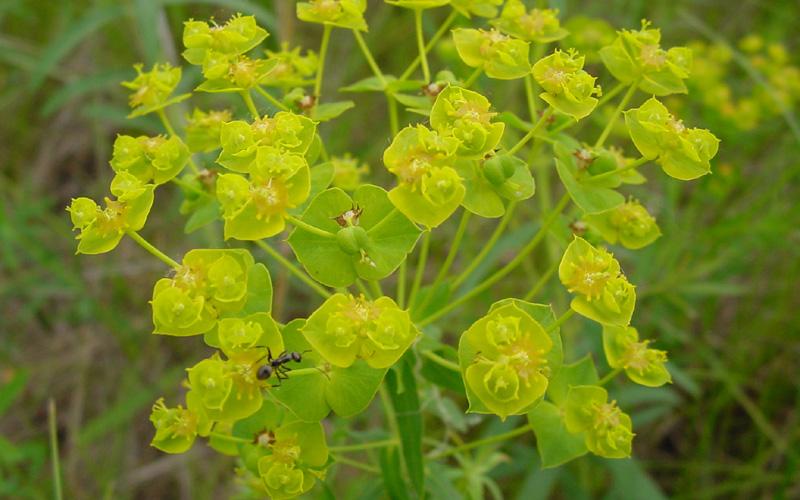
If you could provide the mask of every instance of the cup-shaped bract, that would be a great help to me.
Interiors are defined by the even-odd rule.
[[[195,108],[191,116],[188,117],[186,127],[186,142],[191,152],[209,152],[221,148],[221,129],[224,124],[230,122],[232,118],[232,113],[228,110],[219,110],[205,111]]]
[[[144,72],[142,64],[133,65],[138,75],[133,80],[122,82],[123,86],[133,91],[129,98],[129,104],[132,110],[128,118],[136,117],[160,110],[168,106],[189,98],[191,94],[184,94],[170,98],[172,93],[181,80],[181,67],[172,67],[168,62],[163,64],[155,64],[150,71]]]
[[[680,180],[692,180],[707,174],[711,171],[710,161],[718,151],[719,139],[706,129],[687,128],[681,120],[675,118],[662,103],[653,97],[638,107],[625,112],[625,121],[635,146],[645,158],[656,159],[666,174]]]
[[[520,0],[507,0],[499,17],[491,21],[492,25],[504,33],[520,39],[538,43],[547,43],[556,41],[566,36],[570,33],[560,26],[557,9],[541,9],[535,8],[527,11],[525,4]]]
[[[364,16],[366,10],[367,4],[366,0],[312,0],[305,2],[299,2],[296,7],[296,13],[298,18],[303,21],[322,24],[347,29],[354,29],[362,31],[367,31],[367,25]]]
[[[74,228],[80,231],[76,237],[79,241],[76,253],[91,254],[99,254],[113,250],[122,238],[126,231],[137,231],[143,227],[153,203],[155,186],[151,184],[144,184],[131,174],[120,172],[112,181],[111,190],[116,199],[104,198],[105,208],[101,208],[97,203],[86,197],[74,198],[67,210],[70,214]]]
[[[474,323],[461,337],[459,344],[459,362],[466,387],[471,411],[496,414],[504,419],[511,415],[524,413],[538,403],[546,391],[552,370],[548,356],[553,351],[554,343],[540,323],[521,308],[511,302],[492,309],[488,314]]]
[[[338,188],[332,188],[321,193],[312,200],[302,217],[304,223],[320,230],[315,231],[303,226],[297,226],[290,235],[288,241],[298,259],[312,277],[329,286],[349,286],[359,278],[367,280],[380,280],[393,273],[412,249],[420,234],[420,229],[404,215],[395,209],[384,190],[376,186],[366,184],[359,187],[351,197]]]
[[[532,70],[534,78],[544,90],[539,96],[553,107],[556,111],[571,116],[577,121],[589,115],[597,105],[598,101],[593,95],[600,95],[600,88],[595,85],[596,78],[591,76],[583,69],[584,63],[584,57],[579,55],[573,50],[566,52],[557,50],[552,54],[541,59],[535,63]]]
[[[210,24],[204,21],[189,20],[184,23],[183,42],[186,49],[183,53],[183,57],[191,64],[206,66],[210,60],[220,56],[235,56],[243,54],[258,46],[269,35],[267,31],[257,25],[255,17],[237,14],[229,19],[224,25],[220,26],[215,23]]]
[[[493,29],[488,31],[479,29],[458,28],[452,31],[457,51],[464,63],[473,68],[481,68],[491,78],[505,80],[522,78],[530,72],[529,51],[530,47],[529,42],[510,37]]]
[[[503,4],[503,0],[450,0],[450,4],[452,8],[464,16],[469,18],[473,15],[486,18],[492,18],[496,17],[498,11],[498,7]]]
[[[301,55],[301,47],[290,48],[287,42],[282,42],[280,51],[266,51],[267,60],[276,62],[269,74],[269,78],[264,82],[264,86],[288,88],[308,86],[314,83],[313,77],[318,69],[319,61],[317,54],[311,50],[307,50],[305,55]]]
[[[607,68],[617,80],[628,85],[638,83],[638,88],[646,93],[662,96],[677,93],[686,93],[687,89],[684,80],[688,78],[692,62],[692,51],[685,47],[675,47],[665,50],[660,47],[660,30],[649,28],[649,22],[643,20],[641,30],[620,30],[614,42],[600,50],[600,56]]]
[[[155,429],[155,434],[151,441],[152,446],[164,452],[172,454],[184,453],[191,448],[198,433],[199,428],[203,426],[204,415],[196,413],[188,408],[184,408],[180,405],[174,408],[168,408],[165,404],[163,398],[159,398],[154,404],[151,412],[150,419]]]
[[[587,215],[584,220],[610,244],[614,244],[618,241],[625,247],[631,249],[640,249],[652,243],[662,235],[656,220],[641,203],[632,199],[609,211],[598,214]]]
[[[490,111],[491,104],[487,98],[476,92],[455,86],[448,86],[438,94],[431,110],[430,123],[432,128],[444,136],[452,136],[461,141],[457,153],[461,157],[481,158],[494,149],[502,138],[505,123],[491,122],[496,113]]]
[[[301,331],[314,350],[334,366],[349,367],[359,359],[363,359],[370,367],[379,369],[391,367],[403,354],[420,333],[411,322],[408,312],[401,309],[390,297],[381,297],[373,301],[366,299],[363,295],[358,297],[337,293],[326,300],[308,319]]]
[[[603,348],[610,367],[617,369],[623,369],[628,377],[633,381],[638,384],[650,387],[658,387],[671,382],[671,377],[665,365],[667,358],[666,351],[649,348],[649,341],[639,341],[638,331],[633,327],[622,327],[605,325],[603,329]]]
[[[559,278],[563,285],[572,293],[576,294],[571,303],[571,308],[580,314],[599,323],[623,326],[629,325],[634,310],[636,297],[634,288],[621,273],[618,261],[605,249],[594,247],[584,239],[576,236],[565,251],[559,266]]]
[[[277,357],[283,350],[283,341],[277,324],[269,314],[261,312],[242,317],[230,317],[219,320],[217,327],[217,336],[220,348],[229,359],[235,359],[238,353],[248,352],[256,348],[268,349],[268,353],[272,353],[273,357]]]
[[[113,154],[109,164],[116,173],[126,172],[134,176],[143,183],[151,182],[158,185],[168,182],[180,173],[189,160],[190,152],[188,148],[178,136],[172,136],[168,138],[160,135],[152,137],[144,136],[135,137],[126,135],[118,135],[113,146]]]
[[[396,175],[399,185],[389,192],[389,198],[399,211],[415,222],[430,227],[437,227],[452,214],[462,201],[465,191],[462,180],[453,167],[460,141],[454,137],[444,136],[421,125],[406,127],[397,134],[383,156],[384,163],[389,171]]]
[[[292,422],[277,428],[272,433],[267,453],[259,458],[257,464],[258,472],[269,495],[274,499],[293,498],[307,492],[312,488],[317,477],[321,477],[328,458],[328,449],[323,428],[319,423]]]
[[[246,250],[228,249],[226,250],[192,250],[185,255],[182,264],[176,271],[172,278],[162,278],[155,284],[152,301],[154,333],[179,336],[186,336],[204,333],[213,328],[221,312],[236,312],[242,309],[247,299],[248,274],[254,262],[252,255]]]
[[[209,358],[203,360],[187,370],[190,390],[189,394],[196,399],[209,419],[216,422],[231,422],[245,418],[257,412],[262,404],[265,384],[257,378],[258,363],[263,361],[266,353],[261,349],[250,350],[237,352],[225,361],[216,353]]]
[[[250,173],[257,157],[258,150],[263,147],[271,147],[283,152],[305,155],[313,140],[316,130],[316,123],[307,117],[289,112],[281,111],[270,117],[265,116],[250,123],[243,121],[233,121],[222,124],[220,131],[220,139],[222,150],[217,160],[219,164],[235,172]]]
[[[615,401],[608,402],[608,392],[600,386],[580,385],[569,388],[566,402],[564,406],[564,420],[568,431],[574,434],[583,434],[587,448],[594,454],[607,458],[625,458],[630,456],[633,436],[631,418],[621,411]]]

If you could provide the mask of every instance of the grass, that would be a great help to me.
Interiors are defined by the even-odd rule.
[[[101,194],[110,177],[106,163],[113,134],[124,129],[145,133],[158,130],[158,122],[145,119],[125,123],[126,101],[118,82],[133,61],[177,57],[176,39],[183,17],[225,16],[219,2],[133,1],[118,6],[85,0],[58,7],[20,0],[0,5],[0,107],[7,118],[0,126],[0,315],[0,496],[53,497],[61,486],[65,498],[164,498],[166,494],[195,498],[230,497],[233,462],[199,447],[185,457],[168,457],[147,446],[149,406],[158,394],[177,398],[181,370],[206,352],[194,345],[151,337],[146,305],[153,282],[166,271],[129,240],[114,253],[94,258],[76,257],[64,206],[77,193]],[[656,211],[665,236],[645,251],[619,253],[632,282],[640,284],[639,332],[670,353],[674,385],[650,392],[615,381],[621,405],[631,408],[638,432],[634,461],[614,462],[585,458],[557,470],[539,470],[531,439],[503,448],[485,446],[462,457],[461,470],[434,464],[429,479],[450,477],[467,492],[500,490],[508,498],[659,498],[793,497],[800,495],[798,465],[800,397],[794,377],[800,342],[796,313],[800,305],[799,165],[795,115],[787,108],[757,131],[743,132],[688,101],[687,121],[725,132],[716,174],[690,185],[666,180],[652,183],[641,195]],[[726,2],[685,3],[612,2],[608,7],[574,1],[552,2],[566,13],[608,14],[617,25],[632,27],[645,15],[661,26],[667,39],[708,38],[732,44],[750,31],[788,43],[800,9],[789,2],[750,3],[732,7]],[[398,75],[415,56],[416,47],[394,47],[393,42],[414,24],[411,15],[376,6],[371,12],[368,42],[384,71]],[[421,404],[436,416],[425,423],[448,437],[455,435],[457,426],[486,441],[514,427],[455,413],[442,406],[441,393],[423,393]],[[271,29],[315,48],[319,32],[294,23],[286,1],[264,5],[240,0],[233,7],[257,13]],[[349,148],[381,171],[379,156],[387,144],[372,139],[373,130],[346,118],[330,138],[333,152]],[[327,89],[368,75],[351,34],[336,29],[331,40],[332,57],[343,64],[331,65]],[[151,220],[143,235],[173,256],[192,246],[220,243],[202,231],[181,242],[171,236],[183,222],[178,214]],[[281,320],[304,314],[309,292],[278,267],[270,265],[275,283],[276,313]],[[508,251],[530,238],[531,227],[513,225],[464,283],[465,289],[479,283],[508,258]],[[327,480],[339,497],[362,498],[381,493],[380,475],[364,474],[356,488],[346,486],[358,469],[332,469]],[[572,360],[588,351],[600,352],[597,327],[573,318],[565,327]],[[494,225],[471,220],[453,269],[462,271],[491,233]],[[476,309],[508,294],[524,295],[533,285],[512,275],[472,300]],[[562,243],[556,237],[524,263],[535,277],[545,273]],[[442,263],[447,257],[445,244],[458,229],[457,219],[433,234],[428,261]],[[551,278],[536,295],[563,312],[567,304],[563,289]],[[383,96],[358,96],[355,103],[375,110],[374,123],[386,123]],[[737,91],[766,83],[745,66],[732,83]],[[501,107],[521,106],[522,86],[498,98]],[[378,463],[378,451],[352,456],[352,467]],[[158,199],[160,214],[177,214],[177,198]],[[379,408],[366,413],[359,425],[379,424]],[[455,314],[447,320],[454,333],[467,321]],[[540,209],[537,201],[517,209],[531,216]],[[346,431],[333,423],[330,435],[342,437]],[[418,293],[423,297],[432,276],[425,277]],[[432,54],[433,68],[447,53]]]

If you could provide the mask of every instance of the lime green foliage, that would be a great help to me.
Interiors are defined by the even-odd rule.
[[[167,408],[163,398],[159,398],[153,406],[150,418],[156,432],[150,444],[164,452],[173,454],[184,453],[192,447],[198,433],[198,427],[205,427],[205,423],[200,421],[204,415],[199,415],[194,412],[179,405],[175,408]]]
[[[644,386],[656,387],[672,382],[671,377],[665,366],[667,355],[665,351],[648,348],[649,341],[639,341],[637,329],[633,327],[603,326],[603,344],[606,357],[610,367],[617,369],[624,369],[628,377],[633,381]]]
[[[307,50],[305,55],[301,55],[301,47],[289,48],[288,42],[281,42],[281,51],[266,51],[267,61],[275,61],[274,65],[269,74],[269,78],[264,82],[264,86],[275,87],[280,87],[285,89],[313,85],[313,78],[319,66],[319,58],[313,50]]]
[[[501,123],[493,123],[492,119],[496,113],[489,112],[491,104],[485,97],[476,92],[454,86],[449,86],[438,94],[431,111],[430,123],[432,128],[444,136],[452,136],[461,141],[457,153],[460,157],[470,157],[481,158],[495,148],[502,138],[505,125]]]
[[[334,174],[332,185],[345,191],[351,192],[356,190],[361,184],[363,175],[369,174],[370,170],[369,165],[364,163],[348,154],[342,156],[335,156],[331,158],[330,162],[333,166]]]
[[[709,130],[696,128],[687,128],[682,121],[675,118],[660,101],[653,97],[639,107],[625,112],[625,120],[635,146],[644,157],[657,160],[667,175],[682,180],[692,180],[707,174],[711,171],[710,160],[717,154],[719,141]]]
[[[328,458],[328,453],[322,426],[318,423],[314,424],[298,422],[294,422],[282,426],[274,430],[274,441],[269,445],[270,453],[258,459],[258,471],[270,496],[275,499],[291,498],[307,492],[313,487],[316,477],[320,475],[320,470],[325,466]]]
[[[635,305],[636,297],[634,288],[621,272],[619,263],[607,250],[594,247],[585,240],[576,236],[567,248],[560,263],[558,271],[561,282],[570,292],[576,294],[571,303],[571,308],[583,316],[603,324],[626,326],[630,323]]]
[[[660,47],[661,30],[649,28],[649,22],[643,21],[639,31],[621,30],[612,44],[600,50],[600,55],[605,65],[615,78],[623,83],[637,85],[643,92],[661,96],[677,93],[686,93],[687,89],[684,81],[688,78],[692,63],[692,51],[685,47],[675,47],[665,50]]]
[[[184,94],[170,98],[170,96],[181,80],[181,67],[173,67],[168,63],[163,64],[156,64],[149,72],[143,72],[141,64],[133,65],[138,77],[131,81],[122,82],[123,86],[133,91],[129,98],[129,103],[133,112],[127,117],[131,118],[151,113],[189,98],[192,94]]]
[[[298,259],[312,276],[319,281],[330,286],[346,286],[352,284],[358,277],[369,280],[380,280],[392,273],[406,257],[419,237],[420,231],[410,220],[395,208],[384,190],[376,186],[365,184],[359,187],[351,197],[336,187],[323,192],[314,199],[304,213],[301,220],[312,227],[296,226],[288,240]]]
[[[445,5],[450,3],[450,0],[385,0],[386,3],[400,7],[412,9],[429,9]]]
[[[530,72],[529,53],[529,42],[512,38],[493,29],[488,31],[477,29],[458,28],[453,30],[453,37],[459,56],[468,66],[481,69],[491,78],[505,80],[522,78]]]
[[[593,95],[600,95],[601,89],[595,86],[595,78],[582,69],[584,64],[584,57],[578,55],[576,51],[572,50],[566,53],[557,49],[553,54],[538,61],[532,68],[534,78],[544,90],[540,97],[553,107],[556,111],[571,116],[577,121],[589,115],[599,102]]]
[[[259,150],[268,150],[273,148],[283,152],[305,155],[313,140],[316,128],[315,123],[307,117],[289,112],[282,111],[271,117],[263,117],[250,123],[243,121],[231,121],[223,124],[220,133],[220,138],[222,150],[217,160],[220,164],[233,171],[243,173],[250,173],[257,164],[257,158]]]
[[[415,327],[411,324],[407,311],[401,310],[393,300],[387,297],[382,297],[374,301],[366,300],[363,295],[358,297],[342,294],[335,294],[310,316],[302,331],[305,337],[315,350],[334,366],[346,368],[352,365],[358,359],[364,359],[371,368],[387,368],[394,364],[403,354],[419,334]]]
[[[308,2],[298,2],[296,9],[297,17],[303,21],[328,25],[348,29],[354,29],[363,31],[367,31],[367,26],[363,16],[366,9],[367,0],[312,0]]]
[[[143,183],[151,183],[158,185],[168,182],[180,173],[189,160],[190,153],[188,148],[179,137],[175,136],[168,138],[161,136],[150,137],[144,136],[135,137],[124,135],[118,135],[114,145],[112,158],[110,162],[112,169],[118,173],[125,172],[131,174]]]
[[[609,243],[614,245],[617,241],[625,247],[631,249],[639,249],[651,244],[662,235],[654,217],[650,215],[645,207],[636,200],[630,200],[625,203],[609,211],[599,214],[587,215],[584,220]]]
[[[525,4],[520,0],[508,0],[503,7],[500,17],[491,21],[492,25],[504,33],[523,40],[538,43],[547,43],[559,40],[568,35],[568,31],[560,26],[557,9],[541,9],[535,8],[527,11]]]
[[[396,207],[412,221],[432,228],[438,226],[452,214],[460,204],[464,196],[465,189],[461,179],[454,168],[455,154],[461,142],[453,136],[444,136],[421,125],[405,127],[394,138],[391,145],[384,151],[383,160],[388,170],[397,176],[398,186],[389,192],[389,198]]]
[[[498,6],[502,5],[503,0],[450,0],[450,6],[465,17],[469,18],[473,15],[488,18],[494,18],[497,14],[498,10]]]
[[[502,154],[483,160],[471,160],[467,159],[459,160],[456,164],[456,169],[464,181],[466,192],[462,204],[467,210],[480,216],[489,218],[502,216],[506,210],[506,201],[522,201],[534,195],[535,183],[527,164],[522,160],[512,155]]]
[[[205,111],[195,108],[191,116],[187,118],[186,131],[186,139],[190,152],[208,152],[213,151],[221,147],[220,135],[223,124],[231,121],[232,115],[229,110],[221,110]]]
[[[608,393],[603,387],[588,385],[577,385],[570,387],[564,407],[564,420],[568,431],[572,433],[581,433],[584,437],[586,446],[592,453],[607,458],[625,458],[630,456],[633,436],[631,418],[621,411],[615,401],[608,402]]]

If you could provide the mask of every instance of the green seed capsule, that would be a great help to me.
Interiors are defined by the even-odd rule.
[[[370,238],[362,227],[356,226],[350,226],[345,228],[340,229],[337,234],[337,241],[341,249],[347,253],[353,255],[359,254],[361,250],[365,250]]]

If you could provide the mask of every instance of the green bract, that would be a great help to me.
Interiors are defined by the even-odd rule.
[[[639,341],[638,331],[632,327],[603,326],[603,346],[610,367],[617,369],[624,369],[627,376],[633,381],[644,386],[657,387],[671,382],[671,377],[665,366],[667,355],[665,351],[648,348],[649,341]]]
[[[457,51],[462,60],[469,66],[475,68],[482,68],[486,75],[492,78],[504,80],[522,78],[530,72],[529,54],[529,42],[512,38],[493,29],[488,31],[483,30],[458,28],[452,31]]]
[[[583,70],[584,56],[578,56],[576,51],[563,52],[557,49],[553,54],[541,59],[535,63],[532,70],[534,77],[544,90],[539,96],[557,111],[571,116],[576,120],[580,120],[590,114],[599,101],[593,95],[599,95],[602,90],[594,85],[596,79]]]
[[[162,136],[149,137],[145,136],[134,137],[125,135],[118,135],[113,148],[113,155],[110,163],[113,170],[118,173],[126,172],[134,176],[143,183],[152,182],[157,185],[165,183],[177,176],[188,162],[190,153],[188,148],[177,135],[169,138]]]
[[[661,232],[655,220],[637,200],[630,200],[612,210],[599,214],[585,216],[585,221],[609,243],[614,244],[618,241],[625,247],[631,249],[637,249],[645,247],[661,236]]]
[[[179,405],[175,408],[166,408],[163,398],[159,398],[152,407],[150,418],[156,432],[150,444],[156,448],[167,453],[175,454],[187,452],[192,446],[198,433],[199,421],[202,417]]]
[[[333,186],[349,192],[355,191],[361,184],[361,179],[362,175],[370,173],[370,169],[368,164],[362,162],[348,154],[341,157],[333,157],[329,160],[333,167],[334,175],[332,182]]]
[[[292,498],[307,492],[313,487],[316,477],[321,476],[328,459],[328,451],[323,427],[318,423],[292,422],[270,431],[269,442],[263,456],[257,460],[257,468],[267,492],[274,499]]]
[[[493,306],[488,314],[473,324],[461,337],[459,344],[459,363],[466,386],[471,412],[498,414],[501,419],[528,411],[539,401],[546,391],[549,377],[561,366],[561,347],[560,338],[555,342],[539,321],[528,312],[529,308],[550,308],[518,301],[504,301]]]
[[[337,293],[328,299],[309,318],[302,330],[304,336],[316,351],[334,366],[349,367],[359,359],[363,359],[372,368],[388,368],[398,360],[419,334],[411,322],[407,311],[400,309],[391,298],[381,297],[374,301],[367,300],[362,296],[358,297]]]
[[[123,86],[134,91],[129,98],[129,103],[132,110],[128,118],[144,115],[161,109],[189,98],[192,94],[184,94],[170,98],[170,96],[181,80],[181,67],[172,67],[169,63],[155,64],[149,72],[142,72],[143,64],[133,65],[138,75],[133,81],[122,82]]]
[[[444,136],[453,136],[461,142],[456,154],[463,157],[481,158],[495,148],[502,138],[505,125],[501,123],[493,123],[492,119],[496,114],[489,111],[491,106],[490,102],[479,93],[455,86],[449,86],[438,94],[431,111],[430,122],[432,128]]]
[[[666,51],[660,47],[660,29],[648,29],[649,22],[643,21],[639,31],[621,30],[612,44],[600,50],[600,55],[605,65],[616,79],[625,84],[637,84],[643,92],[660,96],[687,92],[684,80],[688,78],[692,60],[691,50],[684,47],[673,47]]]
[[[389,198],[396,207],[412,221],[430,227],[436,227],[449,217],[460,204],[464,196],[465,190],[462,180],[454,168],[455,154],[460,144],[459,140],[453,137],[446,137],[421,125],[405,127],[394,138],[391,145],[384,151],[383,160],[388,170],[397,176],[399,185],[389,192]]]
[[[420,229],[401,213],[395,210],[386,193],[382,188],[370,185],[361,185],[351,197],[338,188],[333,188],[323,192],[312,201],[302,216],[303,222],[320,230],[314,231],[298,225],[287,239],[297,257],[312,277],[329,286],[349,286],[359,277],[368,280],[380,280],[392,273],[412,249],[420,233]]]
[[[501,31],[507,34],[523,40],[539,43],[547,43],[556,41],[568,35],[568,31],[560,27],[557,9],[539,9],[535,8],[528,11],[521,0],[507,0],[499,18],[492,20],[491,23]]]
[[[116,201],[107,197],[104,199],[106,208],[101,208],[91,199],[84,197],[73,199],[67,210],[70,214],[74,228],[81,231],[76,237],[79,241],[77,253],[90,254],[105,253],[115,248],[126,231],[137,231],[144,226],[154,200],[154,185],[141,183],[137,178],[125,172],[121,172],[112,180],[111,193],[116,196]]]
[[[618,261],[607,250],[595,248],[585,240],[576,236],[566,250],[559,266],[559,277],[563,285],[572,293],[578,295],[571,301],[571,308],[580,314],[602,324],[627,326],[630,322],[635,305],[636,296],[634,288],[621,273]]]
[[[210,111],[206,112],[196,108],[188,119],[186,126],[186,141],[191,152],[208,152],[221,148],[220,134],[223,124],[231,121],[232,115],[229,110]]]
[[[450,0],[450,3],[453,8],[465,17],[469,18],[473,15],[488,18],[494,18],[497,14],[498,10],[498,6],[502,5],[503,0]]]
[[[296,7],[297,17],[301,20],[308,22],[323,24],[348,29],[355,29],[363,31],[367,31],[367,25],[363,17],[367,4],[366,0],[312,0],[307,2],[299,2]]]
[[[247,301],[247,294],[249,275],[254,262],[253,258],[247,250],[192,250],[185,255],[181,266],[177,269],[173,278],[162,278],[155,284],[152,301],[154,333],[181,336],[193,335],[203,333],[213,328],[219,315],[223,312],[235,312],[241,310]]]
[[[385,0],[386,3],[392,5],[412,9],[429,9],[445,5],[450,3],[450,0]]]
[[[296,47],[290,50],[287,42],[281,43],[281,50],[277,52],[266,50],[267,61],[275,61],[275,65],[269,74],[269,78],[264,82],[264,86],[289,88],[313,85],[313,77],[317,70],[319,63],[317,54],[313,51],[307,50],[305,56],[301,55],[301,47]]]
[[[456,162],[455,168],[464,181],[466,191],[462,204],[469,211],[483,217],[501,217],[505,212],[505,200],[512,201],[520,201],[532,197],[535,190],[535,184],[527,163],[514,155],[496,155],[484,160],[469,160],[461,159]]]
[[[591,452],[597,455],[608,458],[624,458],[630,456],[633,436],[631,418],[619,409],[615,401],[608,402],[608,392],[600,386],[579,385],[570,387],[565,405],[565,421],[567,430],[572,433],[583,433],[586,445]]]
[[[607,153],[587,148],[571,138],[564,136],[554,145],[557,172],[565,188],[576,205],[586,214],[602,213],[614,209],[625,202],[624,196],[611,188],[619,185],[624,177],[629,183],[628,176],[614,175],[601,182],[594,181],[592,177],[597,174],[605,173],[622,167],[616,163],[616,157]],[[634,171],[629,171],[635,176],[640,175]]]
[[[655,98],[651,98],[639,107],[625,112],[625,121],[636,147],[645,158],[656,159],[666,174],[681,180],[691,180],[707,174],[711,171],[710,161],[718,151],[719,140],[709,130],[685,127],[683,122],[673,117],[664,105]]]

